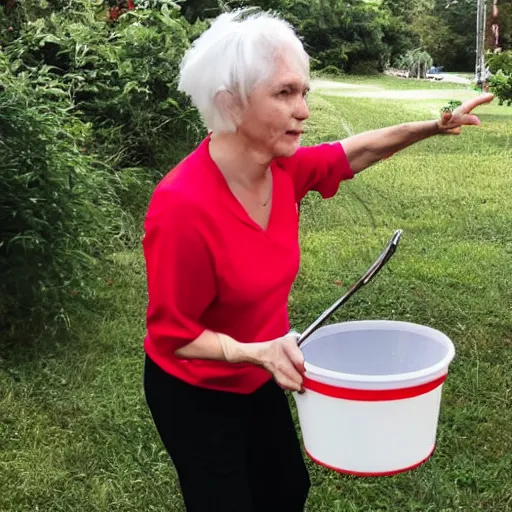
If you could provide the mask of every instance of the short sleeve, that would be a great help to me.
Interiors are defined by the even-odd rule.
[[[153,344],[163,352],[174,351],[197,338],[204,330],[201,320],[202,315],[214,299],[216,294],[216,284],[213,262],[202,232],[201,216],[195,207],[175,193],[157,190],[152,197],[145,220],[144,229],[143,247],[146,264],[148,295],[148,303],[146,319],[147,333]]]
[[[325,143],[313,146],[300,147],[292,157],[278,161],[278,165],[290,175],[294,183],[296,200],[300,201],[309,191],[317,191],[326,199],[334,196],[337,192],[341,181],[354,178],[354,173],[351,168],[343,147],[339,141],[331,143]]]

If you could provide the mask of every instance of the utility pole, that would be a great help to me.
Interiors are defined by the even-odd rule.
[[[485,80],[485,53],[486,31],[486,10],[487,4],[486,0],[477,0],[477,16],[476,39],[476,52],[475,75],[476,84],[477,82],[482,88]]]

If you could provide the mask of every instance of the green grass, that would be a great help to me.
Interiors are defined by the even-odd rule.
[[[353,75],[343,75],[336,77],[330,77],[329,79],[334,81],[361,86],[373,87],[388,90],[394,90],[401,89],[405,90],[424,89],[426,90],[459,89],[463,90],[472,88],[468,85],[422,79],[418,80],[413,78],[407,79],[384,75],[371,75],[367,76]],[[320,75],[318,78],[323,79]]]
[[[473,72],[447,72],[443,71],[443,74],[452,75],[456,75],[472,80],[475,78],[475,73]]]
[[[352,181],[343,183],[337,196],[325,202],[312,193],[302,207],[302,267],[291,296],[290,311],[294,327],[302,329],[354,282],[375,258],[397,227],[405,231],[398,251],[379,276],[341,308],[333,321],[356,319],[392,318],[430,325],[447,333],[456,345],[457,355],[444,388],[436,455],[418,470],[391,478],[365,479],[341,476],[308,462],[313,483],[308,512],[437,512],[474,511],[497,512],[512,510],[512,371],[512,213],[512,108],[493,106],[480,109],[482,127],[466,129],[460,137],[440,137],[425,141],[366,171]],[[141,252],[114,255],[89,283],[96,302],[73,320],[71,333],[1,350],[0,367],[0,512],[64,511],[81,512],[182,511],[175,474],[151,423],[141,390],[142,339],[144,334],[145,278]],[[348,134],[400,122],[432,117],[442,104],[434,101],[397,102],[382,100],[311,96],[313,112],[307,143],[343,138]]]

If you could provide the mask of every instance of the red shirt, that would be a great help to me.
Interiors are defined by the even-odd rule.
[[[311,190],[318,191],[325,198],[335,195],[341,181],[354,177],[340,142],[300,148],[292,157],[277,159],[271,164],[273,183],[272,207],[267,230],[263,229],[251,219],[229,188],[223,175],[209,155],[209,136],[197,149],[173,169],[156,187],[147,212],[143,245],[146,262],[148,291],[147,330],[144,347],[149,357],[165,371],[193,385],[241,393],[251,393],[272,377],[266,370],[251,364],[238,364],[216,361],[177,358],[173,353],[176,349],[194,340],[206,329],[223,333],[241,342],[267,341],[285,335],[290,328],[287,308],[290,290],[298,272],[300,257],[298,237],[298,202]]]

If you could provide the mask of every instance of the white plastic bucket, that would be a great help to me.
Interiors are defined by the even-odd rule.
[[[317,463],[340,472],[362,476],[387,476],[416,468],[430,458],[435,448],[443,382],[447,376],[449,366],[455,355],[454,345],[446,335],[429,327],[404,322],[373,320],[350,322],[326,326],[313,333],[302,345],[306,369],[303,394],[294,393],[306,453]]]

